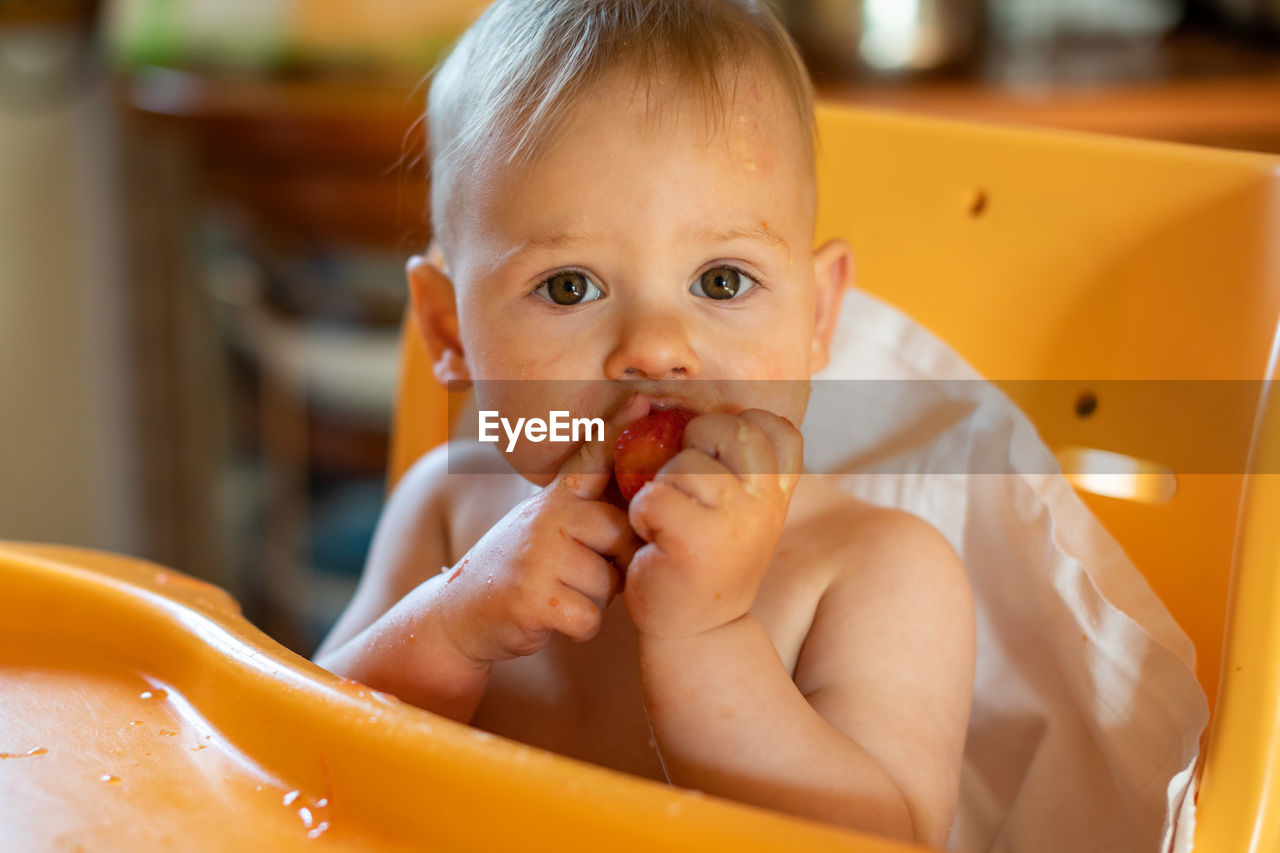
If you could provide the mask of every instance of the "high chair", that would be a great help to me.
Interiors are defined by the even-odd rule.
[[[1134,446],[1132,439],[1174,419],[1198,436],[1217,436],[1223,411],[1111,405],[1112,380],[1253,380],[1269,391],[1280,306],[1280,158],[1067,133],[991,127],[824,106],[820,111],[820,241],[839,234],[855,248],[858,285],[909,313],[1017,399],[1052,449],[1106,449],[1155,464],[1133,482],[1159,480],[1170,488],[1112,497],[1089,493],[1087,477],[1076,480],[1088,505],[1123,546],[1197,646],[1199,678],[1214,709],[1199,765],[1196,851],[1280,850],[1280,477],[1280,416],[1260,392],[1249,465],[1185,472],[1157,446]],[[69,547],[0,544],[0,720],[0,848],[75,846],[126,849],[163,842],[199,849],[304,847],[319,840],[342,847],[549,850],[581,845],[613,850],[900,850],[913,848],[622,775],[494,737],[410,707],[320,670],[251,627],[222,590],[141,561]],[[393,479],[447,434],[447,394],[433,381],[411,320],[407,320],[391,470]],[[1249,429],[1223,439],[1247,445]]]

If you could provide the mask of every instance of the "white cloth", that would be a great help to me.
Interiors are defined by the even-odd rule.
[[[1177,820],[1180,845],[1190,839],[1192,797],[1185,797],[1209,707],[1194,674],[1194,648],[1125,553],[1074,493],[1026,416],[938,339],[898,310],[856,289],[846,296],[828,368],[817,376],[804,428],[808,470],[833,475],[845,490],[874,504],[900,508],[927,520],[946,536],[966,564],[974,594],[978,629],[977,673],[962,776],[960,809],[947,848],[961,851],[1065,851],[1162,851]],[[875,383],[827,380],[913,380]]]

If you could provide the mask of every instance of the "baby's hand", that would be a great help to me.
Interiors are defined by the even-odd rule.
[[[446,593],[445,629],[456,649],[479,664],[537,653],[546,643],[554,630],[578,642],[589,640],[600,630],[604,611],[621,586],[620,570],[624,572],[640,542],[631,528],[624,510],[600,499],[611,479],[613,441],[627,421],[635,418],[644,406],[633,397],[606,422],[605,441],[585,444],[566,461],[553,483],[517,506],[487,532],[450,572]]]
[[[683,449],[631,500],[628,515],[632,527],[647,544],[636,553],[627,570],[624,597],[631,618],[639,633],[667,637],[691,636],[735,620],[749,611],[773,554],[802,465],[803,438],[793,424],[769,412],[753,408],[738,415],[710,414],[694,418],[684,430]]]

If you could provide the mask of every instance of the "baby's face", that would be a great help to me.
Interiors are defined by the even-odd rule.
[[[812,249],[814,192],[794,108],[777,85],[745,73],[718,129],[708,123],[702,101],[676,97],[672,87],[654,86],[659,116],[647,114],[645,89],[618,75],[578,106],[560,136],[530,168],[493,174],[471,184],[476,202],[455,221],[447,267],[456,293],[459,335],[479,406],[510,416],[546,416],[551,409],[568,409],[576,416],[607,416],[635,389],[666,403],[703,412],[766,408],[799,424],[807,401],[808,378],[825,358],[826,343],[814,329],[819,300]],[[546,480],[571,448],[541,443],[516,468],[537,481]],[[592,380],[583,383],[526,380]]]

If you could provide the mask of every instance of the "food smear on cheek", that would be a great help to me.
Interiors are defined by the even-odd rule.
[[[693,419],[694,413],[678,409],[661,409],[653,411],[638,419],[623,430],[616,441],[614,451],[614,475],[621,494],[628,503],[643,486],[654,478],[659,470],[681,450],[684,431],[689,421]]]

